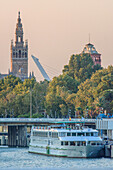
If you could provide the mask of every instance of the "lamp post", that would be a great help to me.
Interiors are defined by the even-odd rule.
[[[87,110],[86,119],[88,116],[88,107]]]
[[[32,90],[30,90],[30,118],[32,118]]]
[[[75,120],[76,118],[76,109],[75,111]]]
[[[71,116],[71,109],[68,109],[68,118],[72,117]]]
[[[55,120],[56,118],[56,110],[55,112]]]

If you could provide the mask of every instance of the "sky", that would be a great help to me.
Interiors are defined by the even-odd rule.
[[[8,73],[8,69],[10,68],[10,46],[12,38],[15,42],[15,32],[18,14],[19,10],[23,26],[24,36],[24,40],[28,39],[29,51],[29,72],[33,71],[38,81],[43,80],[42,76],[31,57],[33,55],[38,58],[40,62],[48,74],[51,79],[55,76],[61,75],[64,65],[68,64],[71,55],[80,53],[83,49],[85,45],[89,42],[89,33],[90,35],[90,42],[94,45],[96,49],[102,56],[102,66],[106,67],[113,64],[113,0],[0,0],[0,73]]]

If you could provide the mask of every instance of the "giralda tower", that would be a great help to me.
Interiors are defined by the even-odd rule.
[[[23,80],[28,78],[28,43],[26,39],[25,43],[24,45],[23,36],[23,31],[20,15],[20,11],[18,14],[17,24],[16,25],[15,39],[15,43],[13,46],[13,39],[11,42],[11,71],[14,76],[19,77],[20,77],[22,81]]]

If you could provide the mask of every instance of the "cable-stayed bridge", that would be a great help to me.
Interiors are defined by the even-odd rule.
[[[48,81],[50,81],[51,80],[49,76],[48,77],[48,72],[50,76],[53,77],[56,75],[60,75],[61,73],[55,68],[48,66],[45,64],[40,63],[38,58],[32,55],[31,56],[37,67],[41,73],[44,79]],[[46,72],[44,68],[45,68],[45,66],[47,70]]]

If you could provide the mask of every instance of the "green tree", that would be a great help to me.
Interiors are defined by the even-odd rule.
[[[93,68],[94,64],[92,59],[90,55],[91,54],[80,54],[78,55],[72,55],[69,62],[69,69],[68,73],[71,77],[75,78],[79,83],[80,81],[80,83],[84,81],[88,78],[90,78],[93,72]]]

